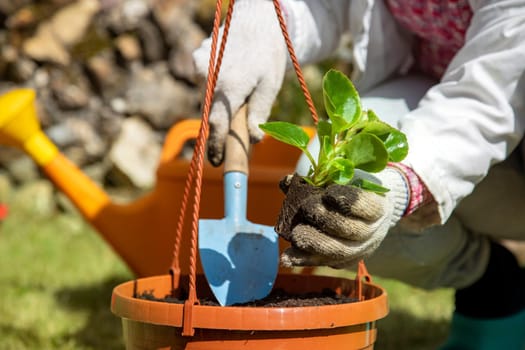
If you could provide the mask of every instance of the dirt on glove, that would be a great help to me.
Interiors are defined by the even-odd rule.
[[[275,231],[286,240],[289,241],[292,228],[298,224],[296,223],[304,222],[304,218],[303,215],[299,209],[305,200],[311,196],[322,194],[323,188],[313,186],[305,181],[302,176],[295,174],[293,176],[284,178],[279,185],[281,189],[286,196],[282,205],[275,228]]]

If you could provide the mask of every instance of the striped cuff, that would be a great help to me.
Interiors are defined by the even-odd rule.
[[[412,169],[406,165],[401,163],[389,163],[388,165],[399,170],[404,176],[407,182],[409,189],[409,199],[408,204],[403,216],[407,216],[411,214],[421,207],[428,203],[432,201],[432,195],[416,173]]]

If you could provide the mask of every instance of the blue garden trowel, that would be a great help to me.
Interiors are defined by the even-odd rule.
[[[199,253],[205,276],[217,300],[222,306],[243,303],[264,298],[271,291],[278,271],[279,257],[278,236],[274,231],[273,227],[252,223],[246,219],[247,185],[249,149],[250,145],[246,121],[247,115],[246,106],[242,106],[238,113],[232,118],[230,132],[226,139],[224,165],[224,194],[225,218],[219,220],[209,219],[200,219],[199,224]]]

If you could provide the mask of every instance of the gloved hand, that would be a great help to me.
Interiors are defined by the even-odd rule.
[[[281,263],[285,266],[330,266],[336,268],[347,268],[371,254],[380,244],[390,228],[399,221],[408,204],[409,196],[405,178],[398,169],[388,167],[381,172],[374,175],[377,181],[390,190],[384,196],[352,186],[330,185],[326,189],[314,187],[308,184],[299,176],[289,176],[281,181],[281,188],[286,195],[275,230],[287,240],[291,242],[291,247],[286,250],[281,257]]]
[[[248,105],[248,126],[251,144],[262,140],[263,134],[258,125],[266,121],[270,113],[272,105],[281,86],[284,77],[287,61],[287,51],[272,0],[236,0],[226,46],[209,118],[210,130],[208,141],[208,158],[213,165],[217,166],[222,163],[224,155],[224,145],[231,118],[246,101]],[[211,38],[207,38],[193,54],[194,63],[198,74],[204,78],[207,74],[211,45]],[[222,37],[222,26],[219,35]]]

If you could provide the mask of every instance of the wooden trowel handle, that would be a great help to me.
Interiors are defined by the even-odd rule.
[[[245,103],[232,118],[229,132],[226,138],[225,148],[224,169],[224,173],[233,171],[245,173],[247,176],[248,172],[248,163],[250,147],[249,135],[247,125],[247,106]]]

